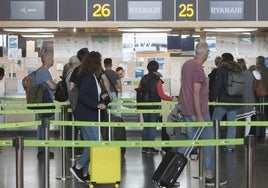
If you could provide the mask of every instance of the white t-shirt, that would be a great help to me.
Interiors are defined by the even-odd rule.
[[[261,76],[260,72],[256,70],[255,70],[251,72],[253,73],[253,75],[256,80],[261,80],[262,79]]]

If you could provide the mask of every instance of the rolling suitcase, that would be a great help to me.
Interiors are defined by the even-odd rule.
[[[186,165],[188,161],[187,157],[191,152],[193,148],[194,147],[188,147],[185,152],[185,154],[182,154],[178,152],[170,151],[167,152],[154,173],[152,178],[152,182],[157,184],[160,187],[172,187],[175,183]],[[205,127],[199,127],[196,132],[194,136],[193,140],[197,140],[200,136],[204,128]]]
[[[94,184],[115,184],[115,187],[119,187],[119,186],[121,179],[121,152],[120,147],[91,147],[90,150],[90,164],[89,168],[90,174],[90,188],[94,188]],[[109,135],[111,135],[111,131],[110,130],[111,128],[109,127]],[[100,120],[100,109],[99,111],[99,122]],[[99,129],[99,134],[100,132],[100,127]],[[100,141],[100,137],[99,135],[99,139]]]
[[[122,141],[126,141],[127,139],[126,132],[126,128],[124,127],[113,127],[112,130],[112,139],[115,140]],[[123,118],[118,116],[115,116],[111,115],[111,120],[109,121],[114,122],[124,122]],[[126,148],[125,147],[121,147],[121,152],[122,156],[124,156],[126,152]]]
[[[259,105],[257,108],[256,119],[258,121],[266,121],[267,119],[265,112],[265,108],[267,108],[263,105]],[[265,138],[266,132],[266,127],[264,126],[256,126],[255,129],[255,136],[258,138]],[[260,103],[264,103],[265,101],[263,97],[260,97],[259,101]]]

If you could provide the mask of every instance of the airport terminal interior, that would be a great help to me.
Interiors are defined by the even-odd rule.
[[[201,41],[206,41],[209,46],[209,55],[203,66],[206,76],[216,67],[214,62],[215,58],[226,52],[233,54],[235,62],[239,57],[245,60],[247,68],[256,64],[256,57],[264,55],[266,68],[268,65],[268,27],[267,0],[201,0],[101,0],[41,0],[35,1],[1,0],[0,13],[0,65],[5,71],[4,77],[0,82],[0,102],[1,108],[0,117],[0,188],[80,188],[89,187],[89,183],[79,183],[68,170],[79,156],[73,156],[71,148],[66,149],[66,165],[64,174],[62,170],[62,148],[58,147],[49,148],[55,153],[55,158],[49,160],[49,169],[45,169],[45,159],[38,159],[36,147],[23,147],[23,155],[23,186],[18,184],[16,177],[16,152],[14,147],[4,144],[1,140],[10,140],[20,136],[28,140],[36,140],[36,126],[31,125],[37,112],[27,110],[25,106],[25,92],[21,84],[24,77],[41,66],[41,55],[45,52],[53,53],[54,65],[49,70],[56,83],[60,81],[64,66],[72,56],[76,56],[78,50],[86,47],[90,51],[98,51],[102,55],[102,59],[111,58],[113,63],[112,69],[119,67],[124,68],[124,75],[121,79],[122,89],[120,96],[123,101],[132,101],[136,99],[136,89],[142,76],[146,74],[148,61],[155,60],[159,63],[159,71],[162,75],[164,93],[170,96],[178,96],[180,92],[181,80],[181,69],[184,62],[194,57],[196,44]],[[256,138],[254,153],[253,167],[251,177],[247,177],[248,171],[247,149],[245,145],[236,145],[233,152],[229,152],[220,147],[220,161],[219,174],[221,180],[227,180],[227,184],[219,187],[228,188],[266,188],[268,184],[268,143],[266,130],[264,138]],[[153,154],[142,153],[141,147],[129,147],[121,160],[121,177],[120,188],[154,188],[159,187],[150,179],[164,156],[161,146],[156,148],[161,152]],[[175,187],[188,188],[201,188],[206,187],[203,175],[200,171],[199,161],[189,160]],[[127,140],[141,140],[141,128],[139,123],[143,121],[143,117],[135,112],[122,115],[124,121],[137,123],[137,127],[127,127]],[[52,140],[59,140],[61,136],[59,126],[53,126],[50,130]],[[167,121],[168,113],[173,109],[174,105],[164,104],[163,122]],[[120,105],[121,110],[136,110],[136,105]],[[48,184],[45,184],[45,170],[49,170]],[[157,141],[161,141],[161,127],[157,132]],[[112,187],[115,185],[102,185],[96,184],[96,188]],[[55,113],[55,120],[62,120],[61,113]],[[254,180],[254,186],[248,186],[248,179]],[[243,139],[245,135],[241,133],[238,137]]]

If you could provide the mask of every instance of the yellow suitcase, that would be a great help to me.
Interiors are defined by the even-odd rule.
[[[116,188],[120,186],[119,185],[121,180],[121,151],[120,147],[91,147],[90,150],[90,165],[89,169],[90,173],[90,188],[94,188],[94,184],[114,184]]]
[[[92,188],[94,187],[94,184],[114,184],[114,188],[118,188],[121,180],[121,148],[119,147],[91,147],[90,150],[90,158],[89,167],[90,179],[90,183],[89,187]],[[109,140],[111,140],[111,129],[109,126]],[[99,121],[100,123],[100,110],[98,110]],[[110,119],[110,112],[109,114],[109,121]],[[99,128],[99,134],[100,132],[100,126]],[[100,141],[100,136],[99,139]]]

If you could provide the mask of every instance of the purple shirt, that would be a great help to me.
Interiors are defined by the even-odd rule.
[[[200,94],[200,98],[201,112],[204,116],[204,114],[209,114],[208,101],[208,91],[206,77],[205,73],[202,66],[197,62],[194,60],[187,60],[182,67],[181,74],[181,83],[180,98],[182,113],[183,115],[187,115],[196,116],[195,107],[194,109],[193,88],[193,84],[196,83],[200,83],[201,85]]]

